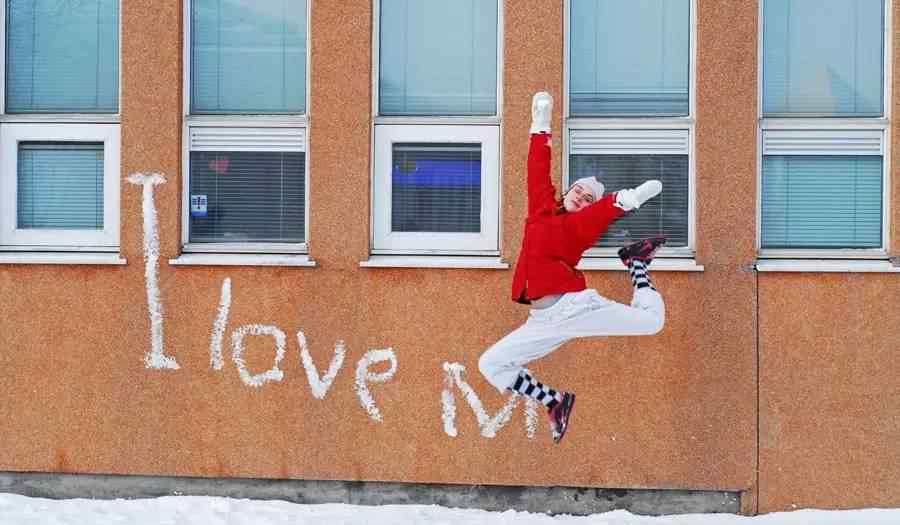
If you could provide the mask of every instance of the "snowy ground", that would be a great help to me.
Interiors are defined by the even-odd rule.
[[[750,517],[721,514],[703,514],[656,517],[635,516],[623,510],[583,517],[542,515],[511,511],[501,513],[417,505],[369,507],[340,504],[302,505],[276,501],[256,501],[211,497],[171,497],[137,500],[52,500],[0,494],[0,525],[283,525],[347,525],[351,524],[372,525],[471,525],[480,524],[521,525],[848,525],[900,525],[900,509],[872,509],[845,511],[827,511],[807,510]]]

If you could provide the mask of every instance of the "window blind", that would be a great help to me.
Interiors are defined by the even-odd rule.
[[[498,9],[496,0],[382,0],[380,17],[379,82],[379,113],[383,115],[494,115],[497,111],[497,53]]]
[[[61,229],[102,230],[104,226],[104,152],[103,143],[21,142],[18,148],[17,177],[17,228],[22,229]]]
[[[883,112],[884,0],[765,0],[763,20],[763,111],[766,116],[801,114],[821,116],[880,116]]]
[[[578,178],[595,175],[599,177],[608,193],[627,188],[632,188],[650,179],[662,180],[663,190],[661,194],[612,224],[608,231],[596,242],[595,247],[617,247],[648,237],[662,235],[668,238],[667,247],[685,247],[688,243],[688,206],[689,202],[688,181],[688,155],[570,155],[570,180],[575,182]]]
[[[298,152],[257,152],[237,151],[231,152],[191,151],[190,156],[190,198],[203,197],[204,204],[190,210],[190,243],[227,242],[272,242],[299,243],[305,241],[305,154]]]
[[[571,0],[570,16],[570,111],[572,116],[639,115],[687,115],[689,110],[689,82],[690,0]]]
[[[191,0],[191,113],[304,113],[306,96],[306,51],[307,15],[306,0]]]
[[[451,232],[476,233],[481,231],[481,199],[482,193],[481,144],[452,144],[396,143],[392,146],[391,217],[393,232]]]
[[[762,248],[790,249],[857,248],[880,248],[882,243],[883,160],[881,156],[863,155],[836,156],[832,155],[809,156],[767,155],[763,157],[762,186]]]
[[[10,113],[44,113],[53,112],[114,113],[118,111],[119,71],[119,0],[90,0],[70,1],[48,0],[7,0],[6,23],[7,38],[6,75],[6,110]]]

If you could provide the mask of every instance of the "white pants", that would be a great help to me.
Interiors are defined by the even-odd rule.
[[[656,334],[663,328],[665,319],[665,308],[662,298],[658,292],[649,288],[635,289],[631,307],[600,296],[594,289],[566,293],[553,305],[544,309],[531,308],[528,321],[503,338],[486,351],[479,360],[479,369],[486,379],[502,393],[511,387],[525,364],[548,355],[570,339],[593,336],[623,336]]]

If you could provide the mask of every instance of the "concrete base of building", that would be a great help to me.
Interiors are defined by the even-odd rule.
[[[79,498],[104,499],[130,499],[166,496],[212,496],[268,500],[279,500],[307,504],[340,503],[367,505],[431,504],[459,508],[474,508],[496,511],[513,510],[557,514],[585,515],[623,509],[636,514],[652,515],[696,513],[740,513],[740,493],[724,491],[659,490],[559,487],[428,484],[355,481],[331,481],[203,478],[0,472],[0,492],[54,499]]]

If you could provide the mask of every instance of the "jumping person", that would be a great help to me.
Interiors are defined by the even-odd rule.
[[[618,255],[630,272],[634,293],[631,307],[603,298],[594,289],[587,289],[584,275],[575,268],[582,256],[608,228],[611,223],[659,194],[663,188],[660,181],[650,180],[635,188],[604,194],[604,186],[595,176],[577,179],[559,200],[550,178],[551,146],[550,121],[553,99],[547,92],[538,92],[533,97],[528,164],[528,212],[522,246],[513,278],[513,301],[532,305],[527,321],[487,350],[479,359],[479,369],[488,381],[501,392],[512,391],[531,397],[547,407],[554,442],[559,443],[566,431],[575,399],[574,394],[553,389],[537,381],[524,365],[549,354],[572,338],[598,336],[653,335],[664,326],[665,310],[663,301],[650,279],[647,269],[658,247],[666,241],[663,237],[646,239],[620,249]]]

